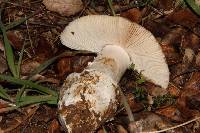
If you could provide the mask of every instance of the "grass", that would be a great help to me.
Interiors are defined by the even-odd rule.
[[[33,82],[30,80],[32,76],[42,71],[55,61],[60,55],[53,58],[47,61],[41,65],[29,75],[29,80],[21,80],[20,77],[20,66],[23,58],[24,46],[22,47],[20,56],[17,64],[15,64],[15,59],[13,50],[10,44],[7,36],[6,31],[11,29],[23,23],[30,18],[36,14],[36,13],[33,14],[27,17],[24,17],[5,26],[2,21],[1,17],[3,9],[2,5],[0,11],[0,33],[2,33],[3,34],[4,44],[7,62],[12,76],[4,75],[0,75],[0,80],[2,81],[6,81],[12,84],[20,85],[21,87],[17,93],[14,99],[16,99],[14,103],[15,107],[8,108],[12,110],[14,109],[31,104],[40,103],[57,104],[58,98],[58,94],[57,92]],[[12,100],[6,90],[8,90],[2,87],[4,86],[0,86],[0,97],[4,99],[5,100],[12,102]],[[28,92],[29,91],[36,91],[38,95],[29,96],[24,92]]]
[[[112,12],[112,15],[115,16],[116,16],[116,14],[114,10],[112,0],[108,0],[108,3],[110,8]]]
[[[200,6],[195,3],[195,0],[185,0],[185,1],[193,10],[196,14],[200,15]]]

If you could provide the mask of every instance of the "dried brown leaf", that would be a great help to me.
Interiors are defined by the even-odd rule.
[[[55,120],[51,121],[51,123],[49,127],[48,128],[48,133],[60,133],[60,127],[58,122],[57,119],[53,119]]]
[[[7,34],[8,38],[11,43],[10,43],[13,47],[14,48],[18,50],[21,50],[23,45],[23,36],[21,32],[17,30],[13,31],[8,31]]]
[[[141,11],[137,8],[132,8],[134,9],[131,9],[127,11],[120,14],[121,16],[126,18],[132,21],[133,22],[140,23],[142,19],[142,15]]]
[[[58,12],[60,15],[65,16],[70,16],[75,14],[79,12],[83,9],[83,2],[80,0],[43,0],[43,4],[45,5],[47,9],[51,11]]]
[[[168,107],[162,108],[157,110],[156,113],[160,115],[164,116],[174,121],[179,121],[177,122],[183,121],[183,120],[178,109],[174,106],[170,106]]]
[[[174,23],[190,28],[190,29],[195,27],[200,21],[199,17],[193,13],[190,9],[181,9],[183,10],[175,11],[168,16],[167,19],[168,20]]]

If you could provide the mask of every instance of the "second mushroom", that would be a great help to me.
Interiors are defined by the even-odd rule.
[[[93,15],[82,17],[70,23],[61,34],[61,40],[62,44],[72,49],[92,51],[97,53],[97,56],[94,61],[88,64],[87,68],[81,73],[72,73],[67,78],[61,89],[59,104],[59,116],[62,126],[69,132],[86,132],[88,133],[93,132],[107,120],[113,116],[117,109],[118,97],[119,94],[117,89],[119,81],[124,73],[131,63],[135,64],[135,69],[142,73],[145,78],[160,86],[165,89],[168,85],[169,81],[169,71],[166,63],[165,58],[160,46],[152,34],[147,30],[141,26],[135,23],[133,23],[124,18],[102,15]]]

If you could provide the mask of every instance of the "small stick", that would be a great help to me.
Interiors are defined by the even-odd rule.
[[[198,118],[195,118],[191,120],[181,124],[177,125],[173,127],[168,128],[161,130],[157,131],[145,132],[141,132],[144,133],[160,133],[164,132],[178,128],[186,125],[199,119],[200,119],[200,117],[196,117]]]

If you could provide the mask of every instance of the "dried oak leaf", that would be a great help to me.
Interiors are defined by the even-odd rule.
[[[125,12],[121,13],[121,16],[127,18],[133,22],[140,23],[140,22],[142,18],[142,14],[140,10],[136,8],[132,8],[134,9],[131,9]]]
[[[60,129],[59,123],[55,118],[52,122],[51,120],[51,123],[49,127],[48,128],[48,133],[60,133],[61,132]]]
[[[192,33],[190,31],[186,33],[182,38],[181,47],[185,49],[185,48],[189,48],[192,49],[195,53],[199,50],[200,46],[200,39],[196,34]]]
[[[167,18],[167,20],[168,20],[177,24],[190,28],[194,28],[200,21],[199,17],[192,12],[191,10],[187,9],[181,9],[183,10],[179,10],[177,13],[177,11],[170,14]]]
[[[47,60],[53,57],[54,56],[54,52],[51,44],[48,40],[47,42],[47,39],[43,37],[40,37],[38,41],[38,45],[35,49],[35,52],[36,58],[34,59],[40,63],[42,63]]]
[[[11,43],[11,44],[15,49],[20,50],[21,50],[21,49],[23,45],[23,36],[21,32],[16,30],[14,31],[8,31],[7,34],[8,38]]]
[[[191,109],[195,109],[200,110],[200,93],[198,93],[189,97],[187,97],[186,102],[187,106]]]
[[[191,110],[193,109],[189,108],[188,103],[188,98],[189,98],[197,94],[200,94],[200,72],[194,72],[189,81],[185,84],[184,89],[181,93],[180,97],[177,100],[177,104],[178,108],[182,114],[182,115],[184,118],[188,118],[193,116],[197,116],[195,115],[199,114],[197,110]],[[191,102],[191,99],[190,100]]]
[[[163,108],[157,110],[156,113],[160,115],[164,116],[174,121],[179,121],[177,122],[183,121],[182,117],[180,115],[180,111],[174,106],[171,106]]]
[[[198,52],[198,54],[196,56],[196,63],[195,61],[196,65],[196,66],[200,67],[200,52]]]
[[[56,12],[63,16],[70,16],[75,14],[79,12],[83,9],[83,2],[80,0],[43,0],[43,4],[45,5],[48,10]]]
[[[66,77],[64,76],[73,72],[80,72],[89,64],[87,63],[93,60],[93,56],[75,56],[73,57],[64,57],[59,60],[56,65],[56,69],[59,77],[64,78]]]

